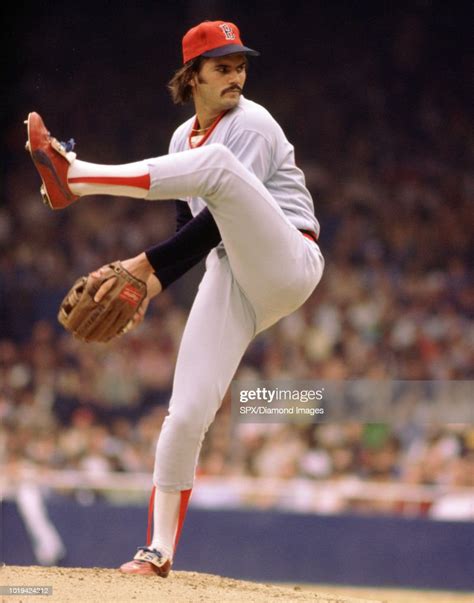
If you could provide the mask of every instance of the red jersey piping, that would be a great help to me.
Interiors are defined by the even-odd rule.
[[[192,135],[193,131],[197,131],[198,121],[196,116],[193,126],[188,137],[188,142],[191,149],[197,148],[201,146],[205,143],[220,121],[228,111],[226,110],[219,115],[214,121],[201,140],[195,145],[192,144],[192,140],[193,136]]]

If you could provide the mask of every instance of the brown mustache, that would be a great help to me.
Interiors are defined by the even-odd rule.
[[[221,94],[222,95],[230,91],[235,91],[233,90],[240,92],[238,93],[242,93],[242,89],[238,86],[236,85],[231,87],[230,87],[224,90]]]

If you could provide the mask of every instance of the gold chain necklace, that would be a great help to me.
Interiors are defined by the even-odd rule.
[[[191,130],[196,133],[200,133],[205,132],[210,129],[211,126],[208,126],[210,127],[200,129],[194,128]]]

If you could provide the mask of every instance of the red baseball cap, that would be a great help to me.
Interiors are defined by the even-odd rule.
[[[184,36],[182,41],[183,57],[183,64],[199,56],[210,57],[217,57],[235,53],[245,53],[257,57],[260,53],[243,45],[238,27],[233,23],[221,21],[205,21],[190,29]]]

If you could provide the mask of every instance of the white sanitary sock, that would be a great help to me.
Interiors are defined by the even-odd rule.
[[[173,558],[175,540],[178,523],[181,498],[181,491],[171,492],[164,492],[156,487],[154,496],[153,533],[153,538],[151,543],[151,547],[159,550],[171,559]]]
[[[75,159],[68,169],[68,185],[72,193],[79,196],[99,194],[143,198],[147,195],[150,185],[150,178],[148,164],[144,161],[118,165],[103,165],[86,162]]]

